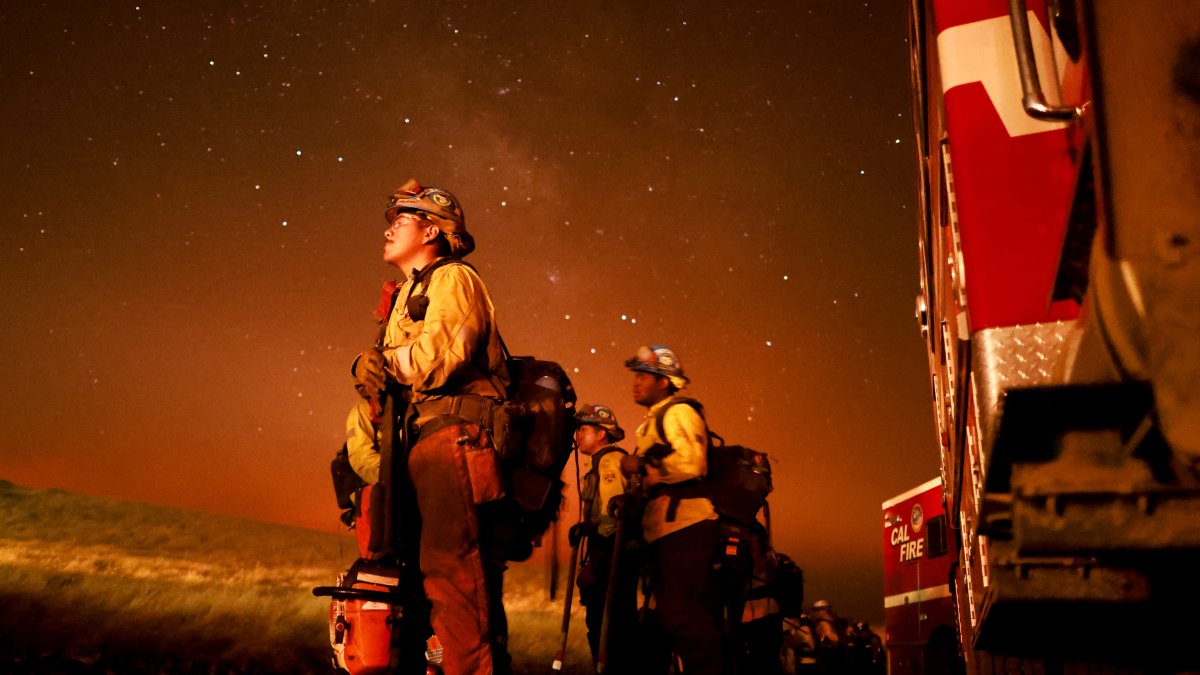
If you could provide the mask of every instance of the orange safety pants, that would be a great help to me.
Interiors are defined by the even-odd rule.
[[[491,438],[475,424],[454,424],[423,436],[409,451],[408,468],[421,517],[420,562],[425,592],[432,606],[431,619],[433,628],[444,649],[442,667],[445,675],[492,675],[495,663],[502,672],[507,662],[507,653],[493,655],[494,646],[502,649],[507,637],[506,630],[500,598],[500,570],[481,553],[479,518],[475,505],[496,496],[499,486]]]

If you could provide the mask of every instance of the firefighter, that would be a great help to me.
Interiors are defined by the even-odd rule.
[[[627,527],[622,530],[622,549],[617,558],[612,598],[607,598],[619,520],[627,514],[613,514],[614,507],[624,508],[631,481],[620,471],[621,461],[628,454],[616,444],[626,437],[612,410],[604,405],[583,404],[575,414],[577,426],[574,435],[577,451],[591,458],[591,467],[581,481],[580,506],[581,522],[571,528],[571,544],[581,543],[583,552],[577,579],[581,603],[585,608],[589,642],[594,662],[600,659],[602,626],[607,611],[609,624],[606,648],[606,668],[607,672],[622,673],[631,672],[630,651],[635,639],[637,619],[637,587],[640,569],[640,558],[636,543],[638,536]]]
[[[351,468],[366,486],[357,496],[353,524],[360,558],[375,558],[371,550],[371,527],[369,515],[372,492],[379,483],[381,463],[379,428],[379,401],[372,402],[372,397],[358,399],[348,414],[345,425],[347,458]]]
[[[398,423],[402,440],[392,472],[398,476],[396,492],[406,491],[389,517],[398,519],[393,539],[415,538],[419,543],[419,560],[432,626],[444,649],[442,668],[446,675],[510,673],[506,619],[501,598],[505,562],[492,533],[493,506],[503,494],[491,429],[509,383],[491,297],[477,272],[467,264],[455,264],[475,249],[459,201],[449,191],[409,181],[396,190],[386,206],[383,259],[405,275],[388,316],[380,346],[362,351],[352,367],[357,389],[368,399],[385,390],[392,399],[408,402]],[[357,467],[370,467],[373,462],[360,456],[350,460]]]
[[[807,613],[801,612],[798,617],[785,619],[784,636],[784,669],[785,675],[812,675],[818,670],[817,663],[817,647],[816,630],[814,622]]]
[[[783,619],[782,607],[776,595],[775,572],[779,555],[770,546],[768,533],[762,523],[755,521],[748,538],[753,565],[747,589],[741,602],[740,621],[734,628],[739,654],[739,668],[742,673],[760,675],[782,675]]]
[[[857,654],[855,660],[855,671],[867,675],[886,675],[887,667],[882,638],[871,628],[869,623],[860,621],[853,625]]]
[[[819,673],[842,673],[846,671],[847,663],[844,647],[845,620],[836,614],[828,601],[823,599],[815,602],[809,614],[813,621],[815,629],[817,664]]]
[[[673,649],[688,675],[716,675],[734,672],[729,631],[723,616],[723,602],[717,573],[720,533],[717,515],[700,482],[707,469],[708,428],[698,410],[690,405],[671,405],[672,398],[690,382],[674,352],[666,346],[641,347],[625,364],[634,373],[633,396],[636,403],[648,411],[637,431],[636,455],[622,459],[622,470],[628,475],[640,475],[647,499],[642,523],[652,567],[651,587],[657,612]],[[657,426],[661,414],[665,438],[660,437]]]

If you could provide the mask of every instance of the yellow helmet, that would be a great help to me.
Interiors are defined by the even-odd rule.
[[[452,256],[460,259],[474,250],[476,244],[466,228],[465,219],[461,205],[455,196],[447,190],[437,187],[424,187],[414,179],[410,179],[397,189],[389,199],[385,212],[385,219],[390,225],[399,212],[417,212],[430,215],[439,219],[439,226],[449,242]]]
[[[582,404],[574,415],[577,425],[593,425],[598,426],[608,431],[614,442],[619,442],[624,439],[625,433],[618,423],[614,412],[606,406],[597,404]]]
[[[670,348],[664,345],[641,346],[635,355],[626,360],[625,364],[630,370],[658,375],[668,378],[673,386],[677,389],[683,389],[691,380],[686,376],[676,355]]]

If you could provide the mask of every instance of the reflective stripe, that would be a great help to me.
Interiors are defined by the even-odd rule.
[[[977,82],[981,84],[1009,136],[1016,137],[1064,128],[1067,122],[1042,121],[1025,114],[1022,103],[1023,94],[1016,70],[1016,57],[1009,16],[1001,16],[947,28],[937,36],[937,47],[942,57],[939,61],[943,93],[958,86]],[[1027,11],[1034,49],[1042,58],[1037,59],[1037,68],[1042,82],[1059,82],[1059,76],[1054,70],[1053,44],[1051,39],[1032,11]],[[1056,90],[1048,93],[1056,104],[1059,98]]]
[[[950,588],[948,584],[941,585],[885,597],[884,602],[885,609],[915,603],[950,597],[951,593]]]
[[[940,477],[932,479],[921,485],[911,489],[903,494],[894,497],[887,500],[882,503],[882,508],[885,509],[919,494],[931,488],[940,483]]]

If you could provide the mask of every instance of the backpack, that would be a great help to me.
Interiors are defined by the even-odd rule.
[[[509,494],[517,505],[523,532],[531,542],[539,539],[557,517],[563,496],[562,472],[573,450],[574,410],[577,399],[573,384],[559,363],[528,356],[510,356],[502,339],[510,381],[506,394],[507,399],[495,423],[494,434],[501,467]]]
[[[773,490],[770,461],[767,454],[739,445],[727,445],[722,437],[709,430],[707,449],[707,474],[702,480],[706,494],[718,514],[744,525],[755,523],[759,510],[766,506],[767,495]],[[658,436],[665,443],[666,437],[663,420],[667,411],[675,405],[684,404],[693,408],[704,419],[703,405],[699,401],[686,397],[676,397],[659,410],[655,420]]]
[[[338,507],[342,510],[340,519],[348,527],[352,525],[355,519],[355,497],[367,483],[353,470],[349,460],[347,443],[343,443],[331,463],[330,468],[334,491]]]

